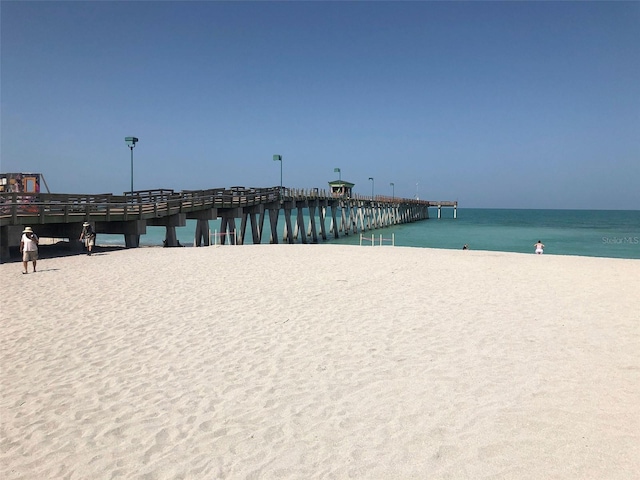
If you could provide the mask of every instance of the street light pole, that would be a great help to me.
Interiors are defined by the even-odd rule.
[[[130,149],[131,153],[131,187],[130,191],[133,196],[133,175],[134,177],[133,170],[133,150],[135,146],[135,144],[139,141],[138,138],[134,137],[125,137],[125,141]]]
[[[391,187],[392,185],[392,201],[396,200],[395,199],[395,185],[392,181],[390,184]]]
[[[373,202],[374,199],[374,178],[372,177],[367,178],[371,181],[372,181],[372,193],[371,198]]]
[[[273,161],[280,161],[280,195],[282,198],[283,190],[282,171],[282,155],[273,155]]]

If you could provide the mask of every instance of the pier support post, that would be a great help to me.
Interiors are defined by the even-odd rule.
[[[146,220],[135,220],[133,221],[128,221],[124,223],[124,230],[125,246],[128,248],[135,248],[139,247],[140,243],[140,235],[145,234],[146,232]]]
[[[244,212],[241,218],[240,227],[238,232],[236,232],[236,244],[239,245],[243,245],[244,243],[244,238],[246,233],[247,221],[249,216],[254,215]]]
[[[126,248],[135,248],[139,247],[140,235],[132,234],[125,234],[124,236],[125,240],[125,244]]]
[[[177,239],[176,227],[181,227],[186,225],[186,214],[182,213],[178,213],[180,214],[171,215],[163,218],[159,221],[154,219],[155,220],[149,220],[149,222],[157,223],[161,223],[166,229],[166,235],[164,243],[165,247],[176,247],[180,246]]]
[[[334,236],[335,239],[339,238],[338,227],[338,225],[336,215],[336,211],[339,205],[335,204],[331,204],[331,225],[330,232],[333,232]]]
[[[327,240],[326,230],[325,223],[326,210],[326,206],[322,205],[324,206],[319,207],[319,214],[320,228],[321,236],[323,240]]]
[[[316,227],[316,223],[315,216],[316,218],[316,213],[317,199],[314,203],[309,205],[309,227],[307,233],[311,238],[312,243],[318,243],[318,237]]]
[[[242,219],[240,229],[240,233],[237,244],[244,245],[245,243],[246,230],[249,223],[250,224],[253,244],[259,244],[261,235],[261,225],[259,228],[257,218],[259,214],[263,219],[265,208],[263,204],[250,206],[242,208]]]
[[[225,245],[229,234],[232,237],[228,243],[232,245],[238,245],[238,240],[237,236],[238,232],[236,226],[235,218],[243,218],[243,212],[241,208],[227,208],[223,209],[218,209],[218,214],[221,218],[220,229],[221,245]]]
[[[209,224],[208,220],[198,219],[196,224],[195,237],[195,245],[199,248],[203,243],[206,247],[210,245],[209,232]]]
[[[269,209],[270,231],[270,244],[278,244],[278,240],[277,225],[278,221],[279,209],[271,208]]]
[[[302,243],[305,244],[307,243],[307,237],[304,226],[303,208],[299,205],[297,208],[297,213],[296,228],[299,228],[298,233],[300,234]]]
[[[0,263],[3,263],[9,260],[10,256],[10,250],[8,245],[0,245]]]
[[[5,263],[3,262],[9,261],[11,254],[10,249],[10,245],[15,244],[19,244],[21,235],[20,231],[20,227],[1,226],[0,229],[0,263]]]
[[[261,236],[261,230],[262,226],[258,227],[258,222],[256,216],[253,212],[250,216],[250,220],[252,235],[253,244],[259,244]],[[262,216],[264,209],[257,215]]]
[[[287,208],[285,205],[285,223],[283,235],[283,240],[292,245],[294,242],[291,219],[291,208]]]
[[[262,241],[262,236],[264,229],[264,222],[265,216],[267,209],[263,208],[259,214],[258,225],[254,226],[252,222],[252,227],[254,234],[254,244],[260,244]]]
[[[218,210],[215,208],[211,208],[197,213],[189,218],[197,220],[194,235],[194,241],[196,246],[198,247],[203,245],[208,246],[210,245],[210,237],[209,233],[210,231],[209,220],[216,220],[218,215]],[[185,224],[180,226],[186,225],[186,218],[185,220]]]
[[[177,247],[178,245],[176,231],[176,227],[174,226],[166,226],[166,236],[164,244],[165,247]]]
[[[225,245],[227,241],[227,235],[231,236],[229,243],[231,245],[237,245],[237,241],[236,237],[237,233],[235,219],[235,217],[222,217],[221,226],[221,245]]]

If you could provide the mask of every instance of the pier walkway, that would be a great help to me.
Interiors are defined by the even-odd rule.
[[[262,243],[263,235],[269,231],[269,243],[279,243],[278,222],[280,211],[284,212],[283,242],[317,243],[330,237],[360,233],[370,230],[429,218],[428,207],[438,207],[438,219],[444,206],[453,208],[453,218],[457,217],[457,201],[430,201],[379,196],[369,197],[358,195],[347,197],[337,196],[320,189],[260,188],[231,187],[205,190],[189,190],[178,192],[168,189],[147,190],[117,195],[46,194],[0,193],[0,259],[8,258],[11,247],[18,247],[23,227],[32,226],[40,238],[78,239],[84,221],[91,222],[98,234],[123,234],[126,247],[139,247],[140,235],[145,234],[147,226],[165,226],[167,231],[165,246],[178,246],[175,228],[185,226],[187,219],[197,219],[194,243],[198,246],[210,244],[209,220],[221,219],[221,244],[244,244],[249,224],[251,231],[251,239],[254,244]],[[267,212],[269,217],[268,229],[263,229]],[[325,219],[331,219],[328,231],[325,226]]]

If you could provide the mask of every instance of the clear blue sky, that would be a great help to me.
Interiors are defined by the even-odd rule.
[[[43,173],[53,193],[121,193],[130,189],[130,154],[123,137],[136,135],[140,140],[134,151],[135,188],[199,189],[239,185],[258,187],[280,185],[280,166],[271,156],[283,154],[283,185],[296,188],[327,187],[337,166],[359,194],[370,195],[373,176],[375,193],[391,195],[394,182],[396,196],[415,197],[426,199],[458,199],[462,207],[640,209],[640,2],[31,2],[1,1],[1,171]]]

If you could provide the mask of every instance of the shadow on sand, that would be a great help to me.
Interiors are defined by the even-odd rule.
[[[40,245],[38,249],[38,260],[45,260],[51,258],[74,256],[87,255],[86,249],[81,250],[73,247],[67,242],[59,242],[55,244],[48,244]],[[93,249],[92,256],[105,255],[114,252],[125,250],[128,248],[121,246],[95,246]],[[18,246],[10,248],[10,258],[2,258],[2,263],[17,263],[22,261]]]

